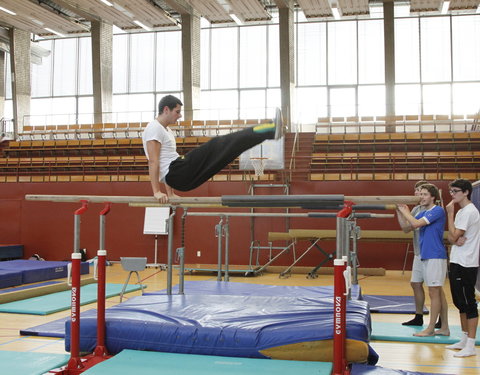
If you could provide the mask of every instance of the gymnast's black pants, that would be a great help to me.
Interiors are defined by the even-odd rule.
[[[178,158],[171,163],[169,167],[169,171],[165,178],[166,183],[171,187],[180,191],[188,191],[196,188],[208,180],[237,158],[243,152],[261,143],[267,139],[274,139],[274,131],[267,131],[262,133],[253,131],[253,128],[247,128],[237,132],[231,133],[213,138],[207,142],[192,150],[185,155]]]
[[[454,304],[460,312],[466,314],[467,319],[472,319],[478,317],[478,311],[475,296],[475,287],[477,276],[478,267],[464,267],[455,263],[450,263],[450,271],[449,276],[452,298]]]

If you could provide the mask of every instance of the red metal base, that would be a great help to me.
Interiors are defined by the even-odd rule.
[[[80,374],[99,363],[112,357],[111,355],[107,355],[104,348],[97,347],[93,353],[84,357],[78,358],[71,358],[67,364],[67,365],[62,368],[50,370],[48,374],[66,375],[75,375]],[[103,354],[97,355],[97,351]]]

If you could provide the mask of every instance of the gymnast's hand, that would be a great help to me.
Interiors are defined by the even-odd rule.
[[[453,200],[451,201],[446,205],[445,210],[447,213],[448,214],[453,214],[454,212],[454,204]]]
[[[465,236],[460,236],[462,237],[459,237],[455,243],[455,245],[459,246],[463,246],[465,243],[467,239]]]
[[[404,204],[397,204],[397,210],[401,212],[402,213],[408,212],[408,213],[410,212],[408,206]]]
[[[168,203],[169,199],[169,198],[166,194],[159,191],[155,193],[154,192],[154,196],[160,203],[164,203],[164,204]]]

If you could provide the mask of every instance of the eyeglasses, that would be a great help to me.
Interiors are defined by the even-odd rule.
[[[452,196],[453,195],[457,193],[463,191],[460,189],[450,189],[449,192]]]

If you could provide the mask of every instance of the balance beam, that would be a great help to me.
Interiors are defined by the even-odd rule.
[[[350,201],[358,205],[375,205],[376,209],[394,209],[396,204],[417,204],[420,197],[410,196],[355,196],[333,195],[259,195],[255,196],[249,195],[226,195],[219,197],[185,197],[173,199],[166,206],[201,205],[219,205],[229,207],[292,207],[318,209],[336,209],[344,205],[345,201]],[[69,202],[77,202],[86,201],[90,203],[118,203],[129,204],[133,203],[159,205],[158,200],[150,196],[100,196],[78,195],[38,195],[30,194],[25,196],[25,200],[34,201]]]

